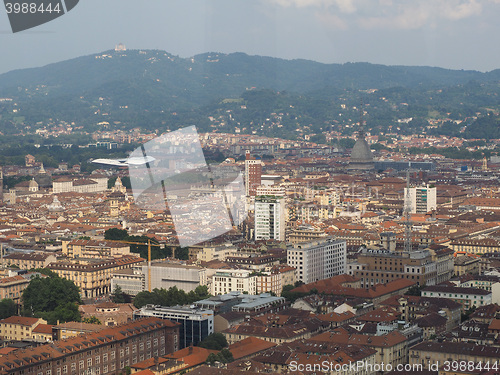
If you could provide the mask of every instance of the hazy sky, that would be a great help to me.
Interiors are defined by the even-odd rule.
[[[49,23],[27,31],[12,34],[6,12],[0,7],[0,73],[18,68],[33,67],[111,49],[120,41],[130,49],[161,49],[182,57],[213,51],[229,53],[233,52],[280,57],[290,59],[301,58],[329,63],[339,63],[361,61],[391,65],[427,65],[458,69],[474,69],[484,71],[500,68],[500,50],[498,43],[500,32],[500,0],[181,0],[82,0],[71,12]]]

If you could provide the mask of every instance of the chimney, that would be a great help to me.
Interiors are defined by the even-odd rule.
[[[193,343],[191,343],[189,347],[188,353],[191,354],[193,353]]]

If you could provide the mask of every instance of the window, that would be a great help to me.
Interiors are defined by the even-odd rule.
[[[95,364],[98,365],[100,364],[100,356],[96,356],[95,359]]]
[[[71,364],[71,371],[76,371],[76,362],[75,362]]]
[[[68,371],[67,365],[64,365],[63,368],[63,374],[67,374],[67,369]]]
[[[81,360],[79,362],[79,369],[83,369],[84,367],[84,362],[85,361]]]
[[[115,358],[115,351],[111,351],[113,352],[110,352],[110,360],[114,360]]]
[[[109,373],[108,372],[108,365],[104,365],[103,368],[103,374]]]
[[[87,361],[87,365],[88,367],[92,366],[92,358],[88,358]]]
[[[108,355],[109,354],[105,353],[103,355],[103,362],[107,362],[108,360]]]

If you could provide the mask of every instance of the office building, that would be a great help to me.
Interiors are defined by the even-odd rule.
[[[305,284],[332,277],[336,275],[344,274],[346,270],[346,241],[340,240],[330,237],[323,240],[294,244],[287,249],[287,264],[296,269],[296,275],[297,281],[301,281]]]
[[[211,310],[207,310],[186,306],[180,306],[166,307],[155,305],[147,305],[134,312],[134,319],[149,317],[154,317],[180,323],[179,334],[179,349],[187,347],[191,345],[196,345],[208,336],[214,332],[214,312]]]

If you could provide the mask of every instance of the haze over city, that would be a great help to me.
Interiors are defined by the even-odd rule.
[[[499,50],[490,45],[500,30],[497,20],[500,9],[499,0],[425,0],[421,1],[363,0],[271,0],[261,1],[227,0],[213,1],[187,0],[180,2],[153,0],[145,2],[126,0],[87,0],[80,2],[75,9],[62,17],[41,26],[15,34],[11,32],[6,13],[0,11],[0,44],[3,50],[0,73],[20,68],[33,67],[111,49],[119,42],[125,43],[129,49],[160,49],[182,57],[188,57],[205,52],[242,52],[252,55],[260,55],[293,59],[301,58],[327,63],[338,63],[364,61],[389,65],[426,65],[457,69],[469,69],[488,71],[498,68]]]

